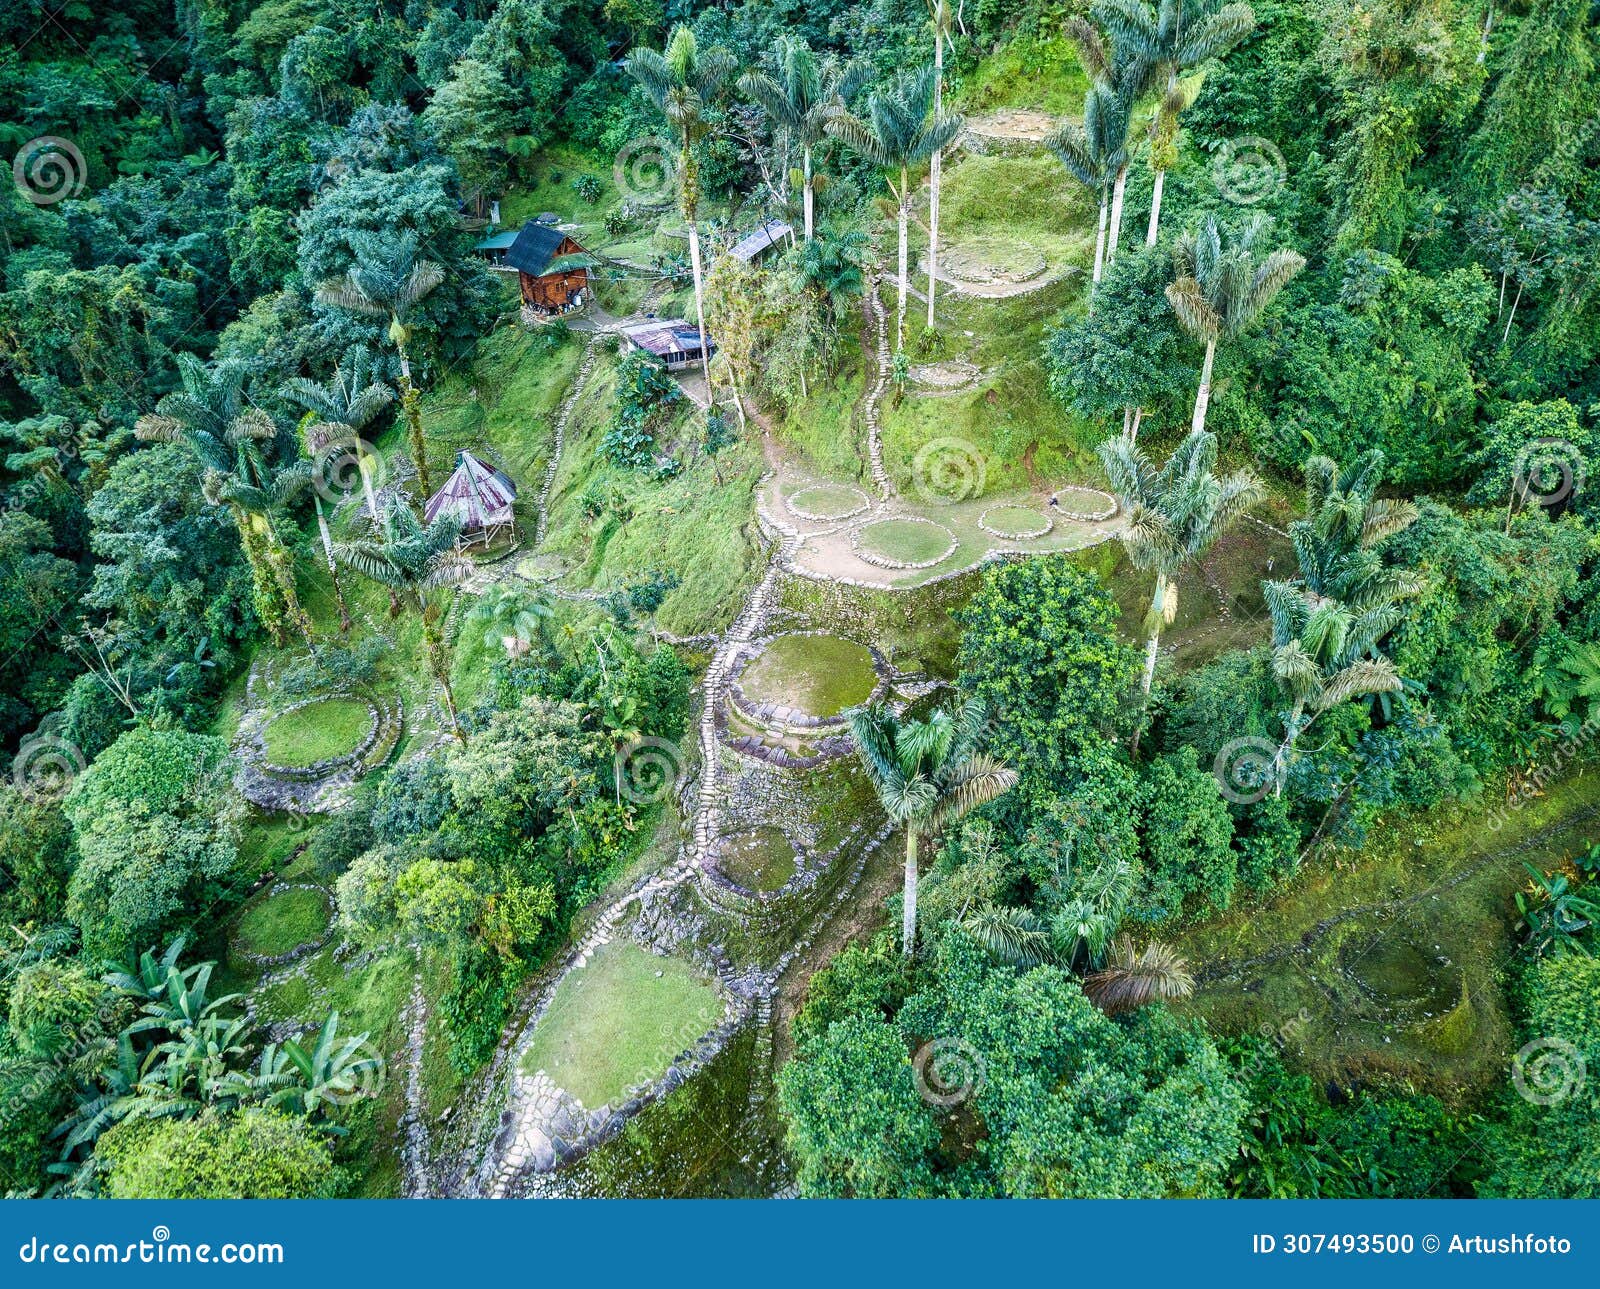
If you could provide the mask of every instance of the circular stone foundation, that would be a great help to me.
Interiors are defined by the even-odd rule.
[[[715,862],[718,871],[730,882],[746,891],[763,894],[777,891],[789,883],[798,872],[799,858],[793,845],[778,827],[765,825],[747,831],[727,835],[719,840]]]
[[[919,569],[932,567],[943,562],[958,548],[958,539],[943,525],[922,518],[895,518],[872,521],[852,531],[852,544],[858,556],[869,563],[892,569]]]
[[[814,521],[831,521],[844,519],[865,511],[870,504],[869,498],[860,489],[845,485],[816,485],[799,490],[787,497],[785,503],[789,510],[799,518]]]
[[[747,704],[804,714],[818,721],[832,720],[848,709],[871,700],[879,681],[871,650],[854,641],[832,635],[784,635],[774,639],[745,665],[737,680],[740,695]]]
[[[991,508],[980,515],[979,526],[992,535],[1005,539],[1018,540],[1028,540],[1045,536],[1052,530],[1053,522],[1047,515],[1028,507],[1013,505],[1003,505]]]
[[[979,237],[953,243],[941,251],[939,266],[942,272],[959,281],[983,285],[1017,285],[1035,280],[1044,274],[1047,264],[1044,254],[1028,243],[1000,237]]]
[[[296,705],[272,718],[261,731],[266,759],[270,765],[293,769],[304,769],[351,755],[368,740],[378,722],[376,709],[366,701],[345,697],[330,697]]]
[[[1382,935],[1375,941],[1345,943],[1340,952],[1340,967],[1371,1000],[1388,1013],[1416,1017],[1439,1016],[1451,1010],[1461,998],[1461,970],[1440,960],[1440,956],[1402,935]]]
[[[332,903],[326,891],[314,885],[304,884],[274,888],[244,909],[237,922],[233,937],[233,948],[250,960],[260,962],[281,961],[298,956],[326,939],[333,914]]]
[[[1118,512],[1118,502],[1110,494],[1095,489],[1071,485],[1061,489],[1052,495],[1052,507],[1064,518],[1086,522],[1099,522],[1113,517]]]

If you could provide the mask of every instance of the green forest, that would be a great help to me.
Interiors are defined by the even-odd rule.
[[[1600,11],[1585,0],[653,0],[8,0],[0,6],[0,143],[13,164],[0,215],[0,1185],[11,1198],[806,1197],[1600,1198]]]

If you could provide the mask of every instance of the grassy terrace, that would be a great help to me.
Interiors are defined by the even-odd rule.
[[[615,1102],[627,1089],[650,1081],[666,1068],[676,1056],[715,1024],[723,1009],[713,989],[680,960],[657,957],[628,942],[613,942],[598,949],[587,966],[563,978],[525,1053],[522,1067],[530,1072],[542,1069],[588,1109]]]
[[[346,698],[332,698],[309,704],[280,716],[268,723],[264,733],[268,760],[273,764],[294,767],[303,767],[351,752],[366,734],[372,723],[371,710],[366,702]]]

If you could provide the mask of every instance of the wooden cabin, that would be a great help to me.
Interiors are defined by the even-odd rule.
[[[572,237],[559,229],[539,221],[528,221],[504,254],[502,264],[518,272],[522,302],[526,308],[545,315],[561,314],[580,307],[586,302],[589,270],[597,263]]]

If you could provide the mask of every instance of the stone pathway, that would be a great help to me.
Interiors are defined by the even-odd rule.
[[[547,529],[550,496],[559,466],[569,419],[586,380],[592,370],[598,353],[600,332],[592,333],[586,344],[584,355],[556,417],[550,458],[546,467],[537,500],[537,517],[534,540],[535,547],[544,541]]]
[[[406,1108],[400,1124],[403,1135],[402,1158],[406,1198],[426,1198],[430,1192],[428,1169],[431,1153],[426,1112],[421,1085],[423,1053],[428,1015],[420,963],[413,979],[412,990],[401,1020],[407,1035],[406,1058]]]

